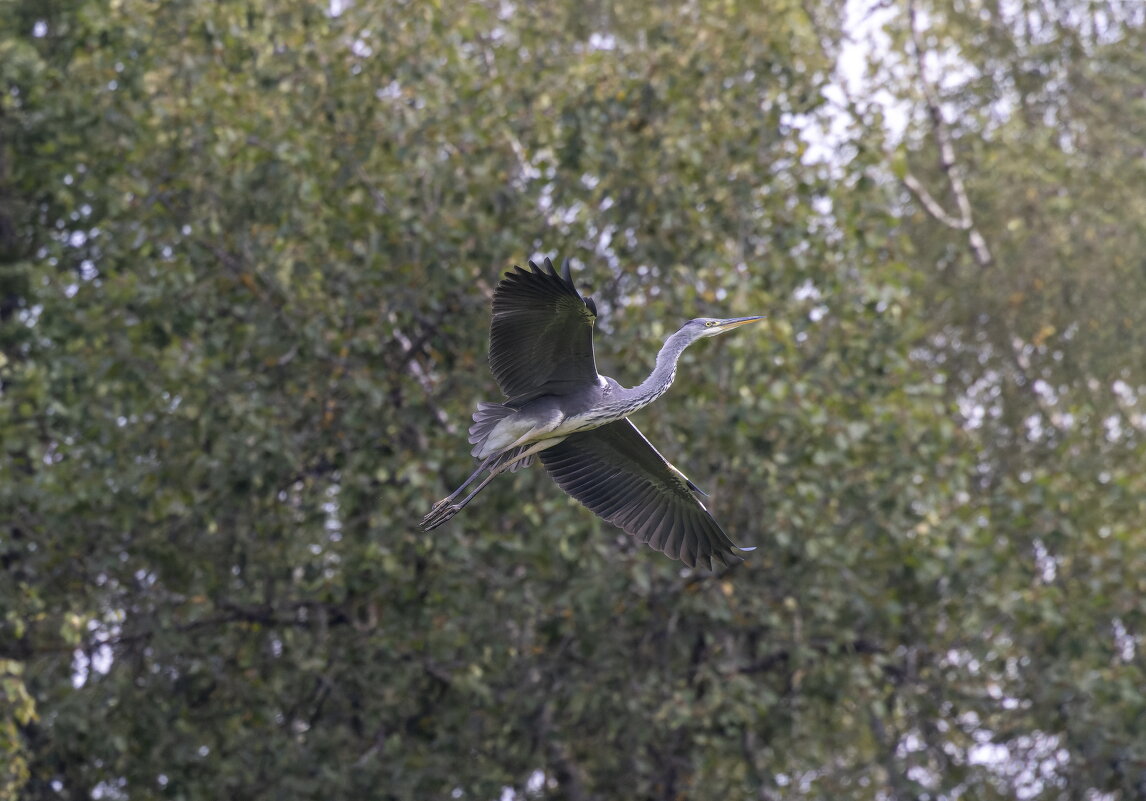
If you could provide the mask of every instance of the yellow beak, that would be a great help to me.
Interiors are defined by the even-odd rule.
[[[752,316],[722,320],[718,324],[718,329],[722,332],[750,323],[765,319],[765,316]]]

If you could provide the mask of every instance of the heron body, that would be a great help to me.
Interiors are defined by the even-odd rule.
[[[593,351],[593,325],[597,315],[595,304],[577,293],[566,263],[560,276],[547,258],[542,269],[530,261],[528,271],[516,266],[495,288],[489,364],[506,397],[502,403],[480,403],[468,435],[480,467],[455,492],[438,502],[421,523],[426,531],[445,523],[474,498],[498,474],[528,466],[538,457],[559,486],[595,513],[658,550],[691,566],[717,562],[727,565],[740,560],[735,546],[695,495],[700,490],[660,454],[626,418],[659,398],[673,383],[680,354],[693,342],[763,318],[759,316],[725,319],[700,318],[688,321],[664,342],[649,378],[631,389],[597,373]],[[454,501],[486,469],[490,474],[464,498]]]

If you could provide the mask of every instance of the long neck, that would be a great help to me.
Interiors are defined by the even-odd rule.
[[[679,331],[667,339],[657,355],[655,367],[647,378],[638,386],[620,391],[618,399],[628,413],[649,405],[667,391],[675,378],[676,364],[683,350],[691,344],[693,339]]]

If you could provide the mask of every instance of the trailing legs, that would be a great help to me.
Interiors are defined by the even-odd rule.
[[[455,515],[480,493],[496,476],[506,471],[518,462],[559,443],[565,437],[559,437],[539,441],[516,452],[521,446],[513,447],[501,453],[488,456],[471,475],[453,493],[437,502],[421,522],[420,527],[424,530],[429,531],[445,523]],[[455,499],[488,467],[490,473],[471,492],[455,504]]]

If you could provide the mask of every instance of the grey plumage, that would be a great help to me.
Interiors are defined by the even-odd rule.
[[[595,304],[582,298],[575,288],[566,263],[563,276],[558,276],[548,258],[545,263],[548,271],[542,271],[531,261],[529,272],[516,265],[498,284],[493,298],[490,338],[490,367],[498,384],[511,403],[519,405],[542,395],[567,395],[596,384],[598,379],[593,350],[593,326],[597,313]]]
[[[729,565],[740,560],[736,547],[695,495],[700,490],[658,452],[626,417],[662,396],[673,382],[680,353],[695,341],[762,318],[692,319],[665,341],[648,378],[636,387],[626,388],[597,372],[593,349],[593,325],[598,314],[594,302],[578,294],[566,263],[560,275],[547,258],[542,268],[530,261],[528,271],[516,266],[499,283],[494,293],[490,340],[490,367],[506,398],[502,403],[480,403],[468,435],[473,455],[482,460],[477,470],[452,494],[438,502],[421,523],[427,531],[449,520],[501,472],[519,470],[538,457],[558,485],[590,510],[655,549],[690,566]],[[490,474],[463,499],[454,501],[483,471]]]
[[[686,479],[669,464],[629,420],[623,419],[571,437],[539,454],[542,462],[559,487],[606,521],[621,528],[638,540],[690,566],[707,565],[710,569],[715,561],[727,566],[740,559],[733,554],[734,544],[702,504],[694,497]]]

